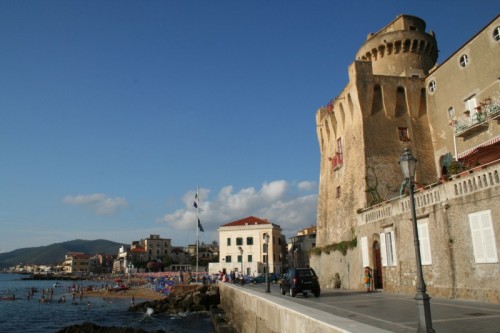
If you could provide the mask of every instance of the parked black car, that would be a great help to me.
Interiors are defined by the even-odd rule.
[[[320,297],[320,288],[318,278],[315,272],[312,268],[290,268],[284,275],[281,281],[280,286],[280,291],[283,296],[287,291],[293,297],[295,297],[297,293],[301,293],[306,297],[308,292],[313,293],[315,297]]]

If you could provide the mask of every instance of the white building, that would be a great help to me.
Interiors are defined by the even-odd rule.
[[[209,274],[217,273],[224,270],[229,273],[231,271],[242,271],[247,275],[256,276],[265,273],[268,264],[270,273],[282,273],[282,256],[280,255],[282,247],[281,227],[266,220],[252,216],[222,225],[219,229],[219,242],[220,250],[219,263],[209,263]],[[267,247],[266,245],[266,235],[269,235]]]

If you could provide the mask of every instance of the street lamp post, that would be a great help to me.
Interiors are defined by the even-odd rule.
[[[131,271],[130,273],[131,267],[131,259],[130,262],[127,263],[127,265],[128,271],[127,269],[128,277],[128,284],[130,287],[130,275]]]
[[[270,289],[269,270],[269,239],[270,237],[268,233],[265,233],[263,237],[264,237],[265,246],[266,254],[266,273],[265,278],[266,284],[266,288],[265,292],[268,293],[270,293]]]
[[[283,274],[283,258],[282,249],[279,254],[280,264],[280,269],[278,273],[281,275]]]
[[[417,332],[435,333],[435,331],[432,326],[430,303],[430,298],[426,291],[426,285],[424,281],[421,258],[420,251],[420,245],[418,233],[415,203],[413,187],[414,187],[413,180],[415,173],[417,160],[406,147],[400,159],[400,164],[404,178],[408,181],[409,189],[412,221],[414,241],[417,270],[417,284],[416,288],[417,292],[415,297],[418,315],[418,321]]]
[[[244,252],[242,247],[239,247],[240,254],[241,258],[241,269],[240,274],[243,275],[243,252]]]

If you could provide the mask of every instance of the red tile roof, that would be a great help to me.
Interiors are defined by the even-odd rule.
[[[252,216],[250,216],[245,218],[235,221],[222,225],[222,227],[231,226],[237,226],[252,225],[267,224],[271,224],[269,221]]]
[[[130,250],[130,252],[139,253],[145,253],[146,251],[145,249],[141,247],[136,247],[138,248],[134,248]]]

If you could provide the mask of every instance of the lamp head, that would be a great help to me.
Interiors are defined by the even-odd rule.
[[[417,159],[411,154],[411,151],[407,148],[405,148],[400,158],[400,164],[403,175],[405,179],[413,179],[413,178],[415,174]]]

